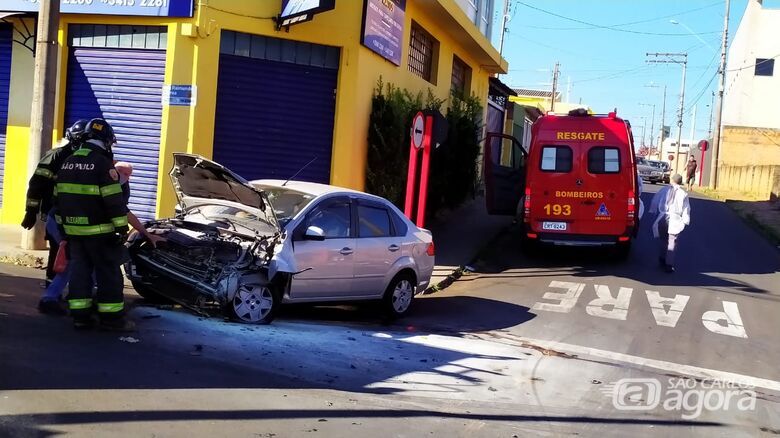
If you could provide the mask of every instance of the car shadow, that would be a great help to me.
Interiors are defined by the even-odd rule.
[[[495,378],[512,379],[505,369],[528,358],[523,352],[501,353],[475,352],[458,337],[465,330],[478,330],[515,325],[534,317],[524,307],[473,298],[455,299],[420,298],[416,312],[434,314],[450,332],[431,337],[429,331],[396,323],[382,326],[368,320],[363,324],[323,324],[335,316],[344,318],[343,311],[311,308],[304,323],[286,315],[269,325],[248,325],[195,315],[186,310],[163,310],[149,306],[136,307],[129,312],[140,328],[133,334],[73,330],[69,318],[40,315],[35,307],[40,294],[37,278],[0,274],[0,291],[13,291],[0,297],[0,390],[101,389],[275,388],[280,389],[330,389],[372,394],[401,394],[410,389],[399,383],[399,375],[411,380],[423,376],[439,376],[414,391],[436,394],[455,394],[472,391]],[[496,313],[499,308],[504,317],[484,325],[459,325],[461,313],[480,306],[487,312]],[[352,312],[356,321],[363,314]]]
[[[414,299],[412,308],[406,317],[396,320],[386,319],[379,305],[372,303],[360,305],[329,306],[307,305],[298,304],[283,307],[278,318],[283,320],[366,326],[380,326],[403,331],[413,332],[417,331],[438,332],[458,336],[466,333],[504,329],[522,324],[536,317],[527,307],[502,301],[470,296],[451,296],[434,294],[432,295],[419,295]]]

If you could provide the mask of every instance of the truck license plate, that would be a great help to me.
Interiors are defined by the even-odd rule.
[[[566,231],[567,229],[567,223],[565,222],[542,222],[542,229],[545,230],[562,231]]]

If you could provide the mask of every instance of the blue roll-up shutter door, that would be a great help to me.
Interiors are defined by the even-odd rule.
[[[338,48],[223,31],[218,80],[218,89],[214,135],[214,160],[249,180],[264,178],[288,179],[316,156],[315,161],[300,173],[295,179],[324,183],[330,183],[330,176],[339,52]]]
[[[65,116],[65,125],[69,126],[79,119],[102,117],[111,124],[117,137],[117,144],[114,148],[114,160],[130,162],[133,166],[129,207],[142,221],[155,218],[162,115],[162,91],[165,71],[166,55],[165,50],[121,48],[121,35],[117,40],[118,47],[93,47],[109,39],[98,40],[101,32],[89,32],[91,28],[76,30],[71,25],[72,46],[68,64]],[[127,34],[126,27],[134,31],[128,45],[135,47],[144,47],[144,43],[139,43],[139,37],[153,47],[165,47],[165,42],[155,28],[143,29],[127,26],[114,26],[120,34]],[[78,47],[79,43],[88,47]]]
[[[3,186],[7,127],[10,84],[12,41],[12,27],[7,25],[0,25],[0,207],[2,207],[2,196]]]

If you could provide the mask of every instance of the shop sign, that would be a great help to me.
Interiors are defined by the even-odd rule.
[[[67,14],[119,15],[129,16],[188,17],[192,17],[194,0],[60,0],[60,12]],[[39,12],[40,0],[2,0],[1,10],[19,12]]]
[[[406,0],[364,0],[364,17],[361,41],[363,45],[381,56],[396,65],[401,65],[402,44],[404,33],[404,23]]]

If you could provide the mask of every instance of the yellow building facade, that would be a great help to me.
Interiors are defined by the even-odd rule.
[[[374,0],[336,0],[334,8],[311,16],[309,21],[278,29],[274,18],[281,12],[281,0],[196,0],[191,17],[164,17],[71,13],[62,13],[59,28],[59,64],[54,140],[63,137],[63,128],[81,115],[82,88],[101,76],[101,65],[122,64],[121,39],[128,35],[128,52],[134,55],[149,47],[162,54],[160,60],[148,58],[126,68],[128,81],[147,80],[148,72],[158,68],[162,103],[155,102],[155,87],[143,98],[160,108],[159,112],[140,108],[125,128],[119,123],[117,152],[127,143],[119,134],[123,128],[132,139],[134,125],[156,132],[148,138],[158,149],[153,168],[157,175],[139,175],[157,184],[149,189],[155,199],[150,211],[157,217],[172,216],[176,200],[167,175],[171,168],[173,152],[195,153],[213,159],[216,145],[233,135],[252,135],[253,126],[240,117],[224,118],[227,105],[233,105],[231,114],[240,114],[240,95],[225,98],[219,92],[232,84],[224,76],[228,70],[225,60],[240,52],[238,40],[251,40],[253,44],[274,45],[298,53],[311,50],[310,60],[319,47],[326,47],[322,53],[338,53],[331,66],[336,88],[325,93],[333,96],[331,125],[317,126],[322,133],[328,131],[330,161],[322,172],[331,184],[357,189],[364,188],[368,125],[372,95],[379,80],[415,92],[431,90],[438,98],[448,99],[456,76],[463,81],[463,87],[486,104],[490,75],[507,71],[507,64],[454,0],[376,0],[390,8],[404,7],[400,65],[390,62],[362,43],[366,6]],[[12,48],[0,223],[17,223],[22,219],[30,161],[28,149],[34,58],[30,46],[17,41]],[[317,117],[316,102],[308,104],[298,100],[285,109],[284,96],[275,96],[278,112],[287,115],[277,123],[285,132],[273,134],[293,138],[310,130],[311,118],[295,118],[297,108]],[[105,88],[89,97],[110,117],[123,118],[122,94]],[[230,156],[256,168],[267,166],[267,149],[230,150]],[[18,41],[35,25],[30,13],[6,17]],[[409,66],[420,54],[419,35],[426,37],[427,80]],[[258,69],[258,81],[278,81],[285,73],[265,73],[263,66],[278,63],[259,58],[250,64]],[[298,84],[292,81],[279,88],[280,93],[294,94]],[[266,110],[263,100],[246,105],[247,112]],[[188,93],[183,104],[172,103],[180,97],[170,90],[178,87]],[[304,76],[322,69],[308,65],[295,70]],[[114,43],[118,49],[108,56],[101,52]],[[252,138],[262,148],[264,137]],[[410,49],[416,52],[410,62]]]

